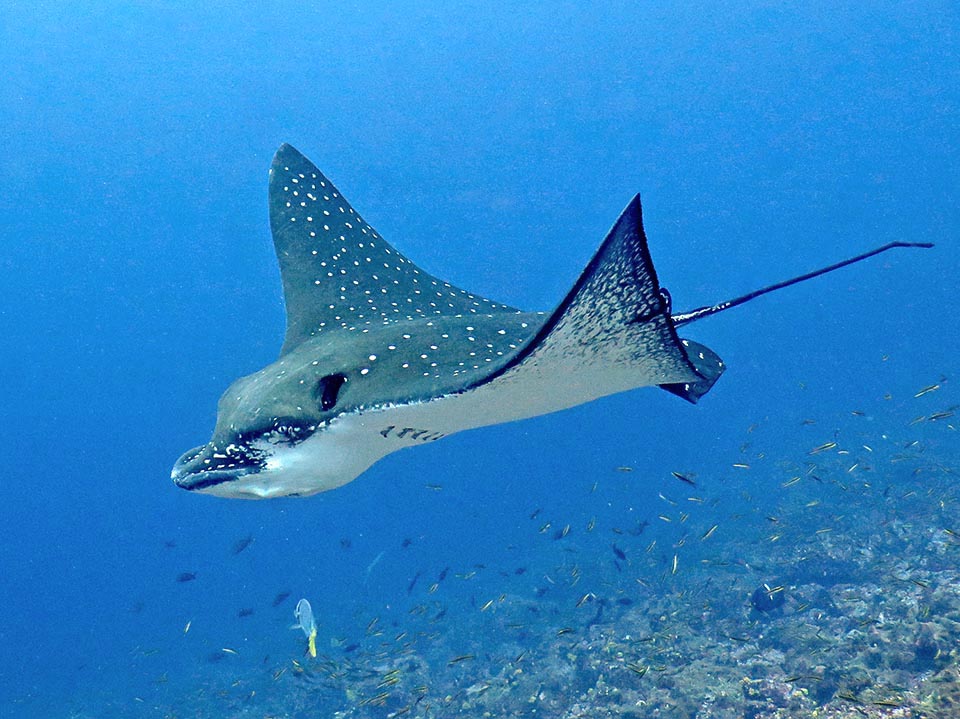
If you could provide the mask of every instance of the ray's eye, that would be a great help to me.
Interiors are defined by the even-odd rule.
[[[336,404],[340,390],[347,379],[345,375],[338,373],[337,374],[327,375],[320,379],[315,390],[315,394],[319,401],[322,410],[326,411],[332,409]]]

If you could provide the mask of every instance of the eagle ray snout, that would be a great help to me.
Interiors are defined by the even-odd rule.
[[[190,491],[195,491],[233,480],[250,473],[259,471],[263,464],[256,458],[248,454],[225,453],[211,442],[194,448],[183,454],[176,462],[171,473],[171,478],[177,486]]]

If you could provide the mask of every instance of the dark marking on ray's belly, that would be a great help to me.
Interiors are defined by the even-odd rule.
[[[447,435],[445,433],[433,431],[426,429],[406,427],[401,427],[394,425],[389,425],[379,432],[384,438],[404,439],[410,441],[416,441],[424,443],[438,440]]]

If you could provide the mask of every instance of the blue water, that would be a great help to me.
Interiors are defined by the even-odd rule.
[[[3,476],[0,487],[0,716],[167,716],[204,686],[218,688],[302,656],[302,637],[288,630],[297,597],[312,599],[323,641],[360,636],[373,617],[402,626],[412,603],[439,600],[457,617],[506,591],[528,596],[564,557],[550,533],[570,523],[573,539],[593,516],[608,533],[578,545],[581,568],[611,564],[611,527],[656,520],[665,507],[656,494],[684,495],[671,470],[718,477],[696,532],[769,492],[770,475],[729,469],[749,439],[769,457],[797,458],[858,420],[897,434],[911,418],[957,403],[960,249],[960,11],[954,2],[903,3],[732,3],[694,11],[689,4],[573,3],[506,9],[495,3],[379,4],[100,3],[16,5],[0,9],[0,223],[3,229],[0,293]],[[548,417],[474,431],[385,459],[352,484],[318,498],[248,503],[196,495],[174,488],[168,473],[179,453],[208,439],[219,395],[233,379],[274,361],[283,337],[283,303],[267,218],[266,179],[272,153],[285,141],[309,155],[381,234],[427,270],[462,287],[525,309],[550,309],[566,292],[630,197],[640,191],[655,266],[678,311],[709,304],[895,240],[936,242],[934,250],[900,250],[684,328],[721,355],[730,369],[697,408],[657,390],[640,390]],[[943,463],[958,462],[957,434],[944,430],[931,439]],[[433,595],[422,596],[446,566],[451,572]],[[235,556],[234,543],[249,535],[255,541]],[[939,383],[942,389],[915,399],[920,388]],[[240,654],[210,662],[223,646]],[[479,564],[476,578],[454,581]]]

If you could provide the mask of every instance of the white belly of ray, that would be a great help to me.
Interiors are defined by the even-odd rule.
[[[293,447],[273,446],[264,471],[210,488],[210,493],[232,497],[265,498],[295,495],[303,496],[331,490],[350,482],[384,456],[404,448],[425,444],[463,430],[536,416],[564,409],[614,393],[666,381],[663,376],[639,377],[635,368],[584,367],[582,355],[576,371],[561,373],[562,381],[557,382],[556,365],[547,374],[538,370],[536,361],[529,361],[479,388],[422,402],[389,406],[341,415],[306,440]]]

